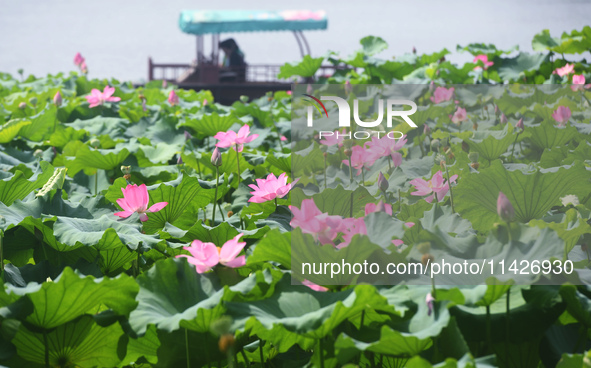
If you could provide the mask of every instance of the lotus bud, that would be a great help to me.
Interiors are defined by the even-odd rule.
[[[121,169],[121,172],[125,175],[129,175],[131,172],[131,166],[121,166],[120,171]]]
[[[240,99],[241,102],[246,103],[249,101],[249,97],[245,95],[241,95],[239,99]]]
[[[386,207],[384,202],[382,201],[381,201],[377,204],[376,208],[376,212],[386,212]]]
[[[349,80],[348,80],[345,82],[345,86],[344,86],[346,94],[348,95],[352,93],[353,89],[353,88]]]
[[[433,139],[430,144],[432,152],[433,151],[438,151],[440,146],[440,141],[437,139]]]
[[[147,110],[146,99],[142,99],[142,108],[143,112],[146,112]]]
[[[425,253],[421,258],[421,263],[422,263],[424,267],[426,267],[434,262],[434,257],[433,255],[429,253]]]
[[[429,91],[432,92],[435,90],[435,85],[433,80],[432,79],[429,85]]]
[[[429,126],[426,124],[425,123],[423,133],[426,135],[430,135],[431,130]]]
[[[513,206],[504,193],[499,192],[497,203],[497,212],[501,219],[507,222],[514,220],[515,212]]]
[[[499,109],[497,105],[495,103],[494,105],[494,111],[495,115],[498,115],[499,111]]]
[[[182,156],[181,154],[177,154],[177,163],[178,165],[182,165],[183,163]]]
[[[520,129],[522,133],[524,131],[524,127],[523,118],[522,118],[516,123],[515,128]]]
[[[174,106],[179,104],[179,98],[175,91],[173,90],[171,90],[168,97],[168,101],[170,105]]]
[[[213,152],[211,158],[211,162],[214,166],[218,167],[222,165],[222,157],[217,147],[216,147]]]
[[[384,192],[386,192],[387,191],[389,187],[389,183],[386,179],[382,172],[380,172],[378,178],[377,185],[378,183],[378,188]]]
[[[207,106],[208,104],[208,100],[206,99],[205,98],[202,104],[202,106]]]
[[[413,46],[412,51],[413,54],[416,54],[417,52],[416,47]]]
[[[422,254],[426,254],[430,252],[431,250],[431,246],[430,242],[422,242],[417,245],[417,250]]]
[[[478,162],[479,158],[479,153],[477,152],[470,152],[468,155],[469,160],[472,162]]]
[[[191,134],[187,131],[184,131],[185,142],[186,141],[187,141],[193,138]]]
[[[33,154],[34,156],[35,157],[41,159],[43,154],[43,151],[40,149],[36,149],[38,150],[35,150]]]
[[[53,99],[53,103],[58,107],[60,107],[61,106],[63,101],[62,98],[61,93],[59,91],[54,95]]]
[[[22,103],[19,103],[18,107],[20,107],[18,108],[22,110],[26,109],[27,105],[25,102],[21,102]]]
[[[508,120],[505,114],[503,113],[501,113],[500,120],[500,124],[504,125],[505,124],[509,121]]]
[[[428,316],[430,316],[433,312],[435,299],[430,292],[426,295],[426,297],[425,301],[428,308]]]
[[[33,106],[36,106],[38,101],[37,97],[32,97],[29,99],[29,103]]]
[[[95,138],[94,138],[89,141],[90,146],[96,149],[100,147],[101,146],[100,141],[99,139]]]

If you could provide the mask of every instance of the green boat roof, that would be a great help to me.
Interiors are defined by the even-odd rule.
[[[295,10],[273,11],[231,10],[204,10],[202,11],[182,11],[179,20],[179,27],[185,33],[200,35],[214,33],[265,31],[289,31],[322,30],[327,28],[327,23],[326,12],[322,10]]]

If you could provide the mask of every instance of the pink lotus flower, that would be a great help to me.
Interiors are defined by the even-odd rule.
[[[436,104],[438,104],[442,102],[448,101],[452,99],[454,92],[454,87],[447,89],[443,87],[437,87],[435,90],[434,94],[431,98],[431,101]]]
[[[270,173],[266,179],[256,179],[258,186],[254,184],[249,185],[254,191],[249,193],[253,195],[247,202],[261,203],[278,198],[282,198],[290,191],[292,187],[299,179],[296,179],[292,184],[287,184],[287,177],[286,173],[282,173],[277,179],[274,174]]]
[[[357,169],[356,175],[360,175],[363,167],[368,168],[372,166],[379,157],[375,152],[361,146],[352,146],[351,164],[353,168]],[[341,160],[345,165],[349,166],[349,160]]]
[[[497,203],[497,212],[499,216],[503,220],[509,222],[513,220],[515,213],[513,206],[504,193],[499,192]]]
[[[122,218],[126,218],[130,216],[134,213],[138,213],[142,222],[149,220],[146,212],[158,212],[168,205],[168,202],[162,202],[156,203],[149,208],[148,209],[149,197],[146,185],[144,184],[137,186],[136,184],[129,185],[125,188],[121,188],[124,197],[117,199],[117,202],[123,211],[113,214]]]
[[[350,243],[355,235],[368,235],[364,219],[362,218],[347,218],[342,220],[341,229],[340,229],[343,234],[343,241],[335,247],[339,249],[349,246]]]
[[[473,63],[478,63],[476,62],[481,61],[484,65],[484,69],[486,69],[494,64],[492,61],[488,61],[488,56],[483,54],[479,55],[478,55],[474,58]],[[479,66],[477,66],[473,69],[481,69],[481,67]]]
[[[83,74],[87,74],[88,73],[88,69],[87,65],[85,61],[84,61],[79,65],[80,69]]]
[[[367,147],[371,157],[376,159],[380,157],[390,156],[394,162],[394,166],[398,167],[402,162],[402,155],[398,152],[407,142],[406,136],[404,136],[400,139],[391,139],[385,136],[379,139],[374,136],[370,142],[366,142],[365,145]]]
[[[553,71],[553,74],[557,74],[561,77],[570,74],[574,72],[574,64],[567,64],[561,68],[557,68],[557,69]]]
[[[431,203],[435,197],[438,202],[444,201],[445,196],[449,190],[449,183],[444,179],[441,171],[439,171],[435,174],[434,174],[431,180],[427,181],[421,178],[417,178],[410,181],[410,184],[414,186],[417,191],[410,194],[417,196],[421,196],[430,195],[426,198],[425,198],[428,203]],[[453,183],[457,179],[458,175],[454,175],[450,177],[450,182]]]
[[[297,207],[290,205],[289,207],[293,214],[293,217],[290,224],[293,228],[300,228],[303,233],[311,234],[322,244],[333,244],[333,242],[342,228],[342,223],[343,219],[339,216],[330,216],[326,213],[322,213],[317,207],[313,199],[307,199],[303,200],[299,209]]]
[[[237,133],[229,129],[227,132],[219,132],[213,137],[221,141],[215,144],[217,147],[224,148],[232,147],[236,150],[237,145],[237,152],[242,152],[243,148],[243,144],[251,142],[259,136],[258,134],[253,134],[249,136],[250,132],[250,127],[247,125],[243,125]]]
[[[467,113],[465,108],[458,107],[453,116],[450,116],[451,121],[455,124],[458,125],[460,125],[460,123],[466,120],[467,120]]]
[[[302,283],[304,285],[315,291],[320,292],[325,292],[329,290],[328,288],[318,285],[307,280],[303,280]]]
[[[289,91],[286,91],[287,95],[291,96],[292,95],[292,91],[291,90],[287,90]]]
[[[583,90],[583,88],[587,89],[591,88],[591,84],[586,84],[585,86],[585,81],[586,81],[585,77],[582,73],[581,75],[573,75],[571,88],[573,91],[582,90]]]
[[[280,138],[281,141],[287,141],[287,138],[286,137],[282,135]]]
[[[74,64],[79,67],[85,60],[80,53],[81,52],[79,52],[75,54],[74,60]]]
[[[563,126],[567,124],[566,123],[570,118],[572,114],[570,109],[568,107],[564,106],[560,106],[553,112],[552,116],[559,124],[559,126]]]
[[[168,101],[170,105],[174,106],[179,104],[179,98],[177,94],[176,94],[174,90],[171,90],[168,97]]]
[[[245,255],[239,256],[238,255],[247,243],[238,241],[245,234],[238,234],[237,236],[229,240],[220,248],[216,247],[215,244],[208,242],[202,242],[199,240],[194,240],[189,247],[182,247],[191,253],[191,256],[182,254],[175,257],[177,258],[186,257],[187,261],[196,266],[197,273],[203,273],[209,271],[219,263],[227,267],[234,268],[245,266]]]
[[[365,207],[365,214],[366,216],[371,213],[374,213],[379,211],[379,204],[382,204],[381,200],[378,204],[372,203],[367,203]],[[393,213],[391,204],[383,204],[385,211],[387,214],[392,215]]]
[[[121,100],[119,97],[111,97],[115,91],[114,87],[105,86],[104,90],[105,91],[101,92],[97,89],[92,89],[91,94],[85,97],[89,103],[89,107],[92,108],[97,106],[102,105],[106,102],[117,102]]]
[[[206,99],[205,98],[202,104],[202,106],[204,106],[208,105],[208,100]]]
[[[328,146],[339,145],[337,146],[342,147],[344,143],[344,141],[346,134],[346,128],[344,128],[339,131],[338,130],[334,132],[334,134],[323,137],[324,138],[319,141],[320,144]]]

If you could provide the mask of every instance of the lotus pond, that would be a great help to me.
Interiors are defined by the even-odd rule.
[[[0,73],[0,251],[3,286],[0,290],[0,367],[580,367],[589,365],[591,306],[589,245],[591,241],[591,160],[590,65],[579,55],[591,49],[591,27],[554,37],[546,30],[533,37],[533,53],[497,49],[494,45],[474,44],[457,48],[474,56],[474,61],[459,66],[445,60],[448,50],[430,54],[407,54],[388,60],[375,56],[388,47],[379,37],[363,38],[360,50],[348,58],[333,54],[282,66],[281,78],[313,77],[323,62],[340,66],[333,76],[315,76],[314,88],[338,83],[354,94],[356,85],[397,84],[423,85],[415,98],[432,103],[413,116],[417,129],[401,123],[393,128],[405,135],[391,145],[378,140],[301,139],[291,127],[295,93],[279,92],[251,101],[245,98],[229,106],[217,104],[209,91],[188,91],[154,81],[136,89],[128,82],[91,79],[92,64],[75,55],[80,72],[23,78]],[[547,284],[543,275],[526,283],[492,276],[481,286],[410,285],[406,283],[373,285],[348,278],[329,285],[320,278],[291,279],[302,259],[292,255],[292,247],[303,241],[315,243],[323,257],[362,248],[395,254],[401,264],[416,256],[432,257],[431,247],[528,247],[557,250],[548,260],[572,261],[573,275]],[[467,83],[479,88],[507,84],[499,93],[489,93],[492,89],[461,89]],[[558,85],[550,96],[532,84]]]

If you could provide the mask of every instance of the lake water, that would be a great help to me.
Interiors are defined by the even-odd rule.
[[[590,24],[591,0],[519,0],[475,1],[471,0],[449,1],[432,0],[410,1],[393,0],[387,1],[300,0],[279,5],[277,1],[261,0],[248,2],[233,0],[214,2],[179,0],[104,0],[100,1],[32,0],[21,1],[0,0],[0,71],[16,74],[17,69],[23,68],[27,74],[43,75],[74,70],[72,59],[76,52],[81,52],[87,61],[91,77],[113,77],[123,80],[139,81],[147,78],[147,60],[150,55],[155,62],[191,62],[195,57],[195,37],[181,32],[178,27],[178,16],[182,9],[326,9],[329,21],[327,31],[311,31],[306,33],[313,55],[320,55],[331,49],[346,57],[359,47],[359,40],[366,35],[381,36],[390,46],[379,57],[387,58],[409,52],[414,45],[419,53],[432,52],[445,48],[455,53],[449,59],[459,62],[469,61],[469,55],[455,52],[457,43],[463,45],[473,42],[493,43],[503,49],[518,44],[521,50],[531,51],[531,38],[543,29],[549,29],[553,37]],[[293,35],[288,32],[227,34],[235,38],[244,52],[248,63],[280,63],[299,60],[299,50]]]

